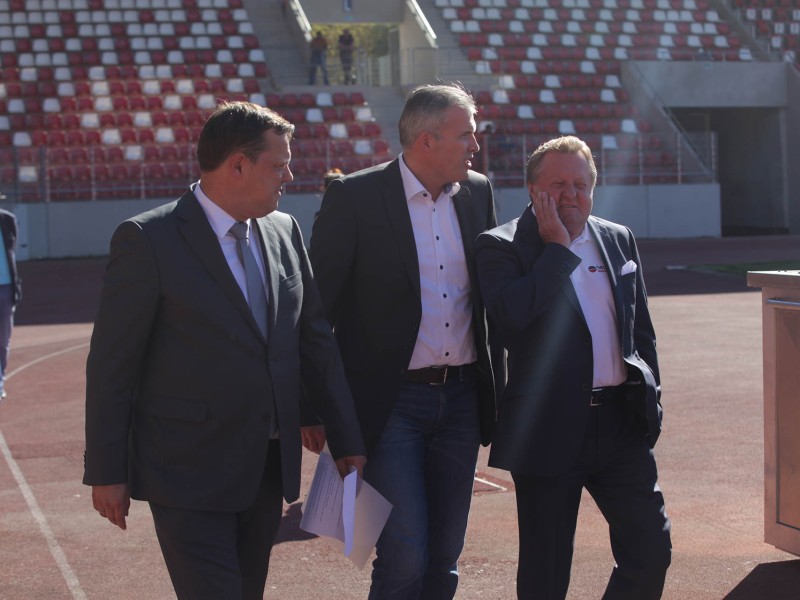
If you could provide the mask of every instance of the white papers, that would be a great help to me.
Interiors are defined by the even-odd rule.
[[[312,484],[303,506],[303,515],[299,527],[305,531],[328,538],[359,568],[363,568],[388,518],[392,505],[367,483],[359,478],[354,469],[343,481],[327,448],[320,454]]]

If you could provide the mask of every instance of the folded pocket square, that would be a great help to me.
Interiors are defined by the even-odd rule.
[[[621,269],[620,275],[624,276],[624,275],[635,272],[638,269],[637,265],[633,260],[629,260]]]

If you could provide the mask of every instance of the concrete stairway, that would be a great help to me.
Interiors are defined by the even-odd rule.
[[[247,11],[260,45],[264,52],[272,77],[266,82],[262,82],[262,89],[266,92],[292,85],[302,85],[308,81],[308,72],[303,50],[287,25],[287,18],[283,14],[280,7],[280,3],[274,0],[243,0],[243,4]]]
[[[450,30],[448,22],[443,18],[441,9],[436,6],[435,0],[417,0],[424,14],[436,34],[439,47],[439,53],[437,63],[437,71],[439,79],[444,82],[459,81],[474,94],[478,91],[490,89],[498,84],[498,76],[479,74],[475,72],[475,65],[467,59],[466,54],[460,46],[458,39]]]

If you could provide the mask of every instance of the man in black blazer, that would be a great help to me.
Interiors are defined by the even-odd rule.
[[[17,271],[16,258],[16,249],[18,233],[18,227],[15,215],[8,211],[0,209],[0,233],[2,237],[2,247],[4,251],[4,259],[0,260],[0,402],[8,396],[4,387],[10,341],[16,305],[21,297],[21,281]]]
[[[588,145],[572,135],[545,142],[531,155],[527,167],[527,183],[532,203],[519,218],[479,236],[475,246],[482,297],[508,352],[508,380],[500,408],[489,465],[511,471],[516,488],[520,544],[517,587],[519,599],[562,600],[567,593],[578,509],[583,487],[590,492],[609,524],[612,549],[616,563],[603,598],[646,600],[660,598],[671,554],[670,527],[658,483],[653,448],[661,429],[660,388],[655,336],[648,309],[640,258],[630,229],[590,215],[597,171]]]
[[[276,210],[284,183],[291,182],[289,141],[294,127],[271,110],[244,102],[222,104],[205,124],[196,148],[202,179],[177,201],[127,220],[115,231],[87,365],[85,484],[92,486],[94,509],[124,530],[130,498],[149,501],[157,534],[176,593],[180,599],[262,599],[270,553],[282,512],[282,497],[290,502],[298,498],[301,455],[300,415],[301,393],[325,424],[330,447],[341,473],[364,465],[363,443],[338,351],[317,290],[296,220]]]
[[[458,580],[457,560],[463,547],[479,443],[489,444],[495,419],[494,387],[484,309],[477,289],[472,246],[477,234],[496,225],[491,185],[485,177],[470,170],[472,156],[479,148],[475,138],[475,104],[468,92],[452,84],[416,88],[409,95],[399,123],[402,154],[398,159],[333,181],[327,189],[313,231],[310,254],[317,282],[340,348],[367,447],[368,464],[364,477],[394,505],[391,516],[378,542],[369,598],[453,598]],[[308,433],[307,446],[316,450],[322,442]]]

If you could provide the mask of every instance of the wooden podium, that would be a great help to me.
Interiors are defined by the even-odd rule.
[[[761,288],[762,293],[764,432],[765,486],[765,541],[779,549],[800,556],[800,271],[777,271],[773,272],[748,272],[747,286]]]

